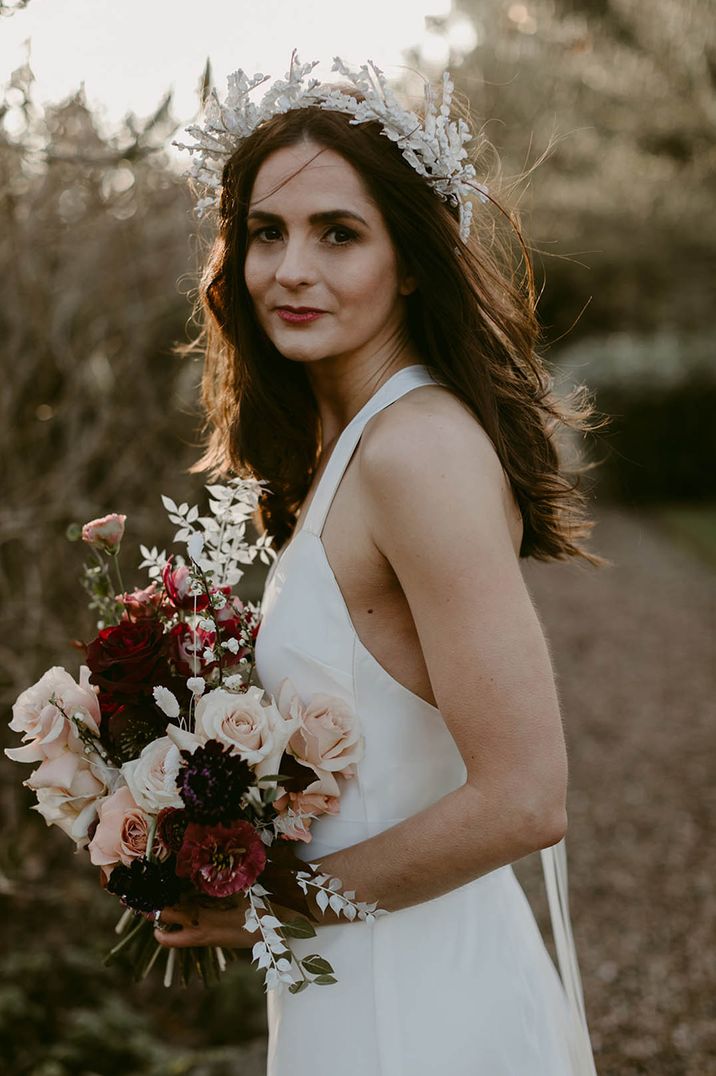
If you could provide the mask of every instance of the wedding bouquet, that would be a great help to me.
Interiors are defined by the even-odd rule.
[[[311,842],[310,822],[322,813],[338,813],[342,780],[353,778],[365,746],[356,715],[342,699],[317,693],[304,703],[286,677],[275,699],[253,683],[254,646],[260,622],[260,604],[242,601],[233,589],[257,554],[265,564],[275,555],[269,535],[249,543],[245,526],[257,508],[262,482],[236,478],[224,485],[208,485],[210,514],[163,497],[170,520],[178,526],[174,541],[186,545],[187,557],[140,545],[149,584],[125,591],[118,559],[126,517],[116,513],[70,529],[69,538],[83,538],[94,560],[84,565],[83,583],[97,616],[98,635],[89,643],[78,643],[86,655],[76,681],[63,667],[53,667],[15,701],[10,728],[23,735],[24,745],[4,752],[14,761],[40,764],[23,783],[36,792],[38,810],[48,824],[60,827],[100,870],[100,883],[126,907],[115,931],[123,936],[106,957],[107,964],[126,948],[132,953],[136,980],[146,977],[161,952],[167,953],[164,983],[171,986],[177,963],[183,985],[195,971],[205,985],[216,981],[236,952],[218,947],[167,949],[156,942],[151,914],[185,900],[227,908],[247,901],[244,928],[259,935],[251,953],[269,991],[285,981],[293,994],[312,984],[336,983],[332,966],[317,953],[298,960],[289,941],[317,934],[307,914],[307,887],[314,887],[319,908],[373,922],[377,905],[356,901],[354,891],[340,892],[342,883],[295,856],[296,841]],[[280,920],[269,898],[279,891],[279,904],[299,912],[296,918]]]

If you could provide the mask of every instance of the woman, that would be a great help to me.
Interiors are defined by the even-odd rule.
[[[537,335],[531,279],[524,295],[486,246],[489,222],[469,237],[461,187],[435,191],[436,167],[421,171],[389,133],[400,118],[388,96],[373,118],[354,125],[325,88],[325,103],[296,96],[293,105],[245,128],[221,172],[219,231],[201,286],[206,319],[204,397],[212,432],[201,468],[252,474],[269,482],[261,519],[281,551],[267,578],[255,660],[262,685],[272,695],[287,675],[302,695],[324,692],[343,699],[360,715],[366,754],[341,797],[339,814],[320,814],[299,854],[391,914],[352,923],[309,901],[318,937],[291,941],[299,958],[319,950],[334,968],[338,983],[292,995],[284,987],[268,992],[269,1076],[428,1076],[562,1076],[595,1072],[583,1015],[580,986],[564,899],[564,865],[547,877],[565,987],[561,984],[511,864],[531,852],[559,847],[566,830],[567,757],[548,647],[520,571],[519,557],[599,559],[578,544],[591,525],[581,517],[582,499],[563,472],[553,437],[557,422],[584,430],[591,411],[558,402],[534,348]],[[155,934],[165,945],[253,945],[256,937],[242,930],[243,913],[165,909],[161,919],[184,929]]]

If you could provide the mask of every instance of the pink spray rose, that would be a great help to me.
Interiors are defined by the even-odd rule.
[[[138,588],[133,591],[118,595],[118,600],[124,606],[126,619],[133,621],[145,618],[156,616],[163,601],[163,594],[157,587],[156,581],[152,581],[146,588]]]
[[[313,839],[309,828],[311,819],[294,818],[288,811],[317,815],[338,813],[340,809],[340,795],[337,783],[331,774],[325,775],[335,788],[335,793],[331,786],[331,792],[323,791],[324,781],[318,780],[304,790],[296,792],[285,792],[276,798],[273,804],[278,813],[280,832],[285,839],[300,840],[308,843]]]
[[[82,528],[82,541],[109,554],[116,554],[124,534],[126,515],[113,513],[106,516],[85,523]]]

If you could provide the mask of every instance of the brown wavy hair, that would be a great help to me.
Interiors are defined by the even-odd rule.
[[[288,540],[319,462],[321,433],[318,409],[304,367],[283,357],[259,325],[244,279],[248,208],[255,178],[263,161],[274,151],[307,139],[339,153],[356,169],[382,213],[401,268],[416,277],[417,289],[406,298],[408,332],[423,363],[471,410],[492,441],[514,492],[524,523],[520,556],[546,560],[578,556],[598,567],[611,563],[580,545],[595,524],[585,514],[586,497],[581,487],[584,472],[594,466],[580,461],[568,472],[557,438],[561,431],[583,432],[605,423],[592,423],[595,412],[585,385],[576,386],[565,399],[553,393],[553,377],[536,351],[540,338],[533,272],[516,211],[505,210],[490,192],[489,207],[477,203],[468,245],[459,240],[457,208],[441,200],[373,121],[351,126],[347,115],[313,106],[275,115],[243,141],[224,165],[217,229],[200,273],[196,311],[201,331],[194,340],[175,349],[182,354],[198,352],[203,358],[204,453],[191,471],[208,471],[215,480],[231,473],[265,480],[269,486],[261,499],[259,517],[278,549]],[[518,244],[524,271],[519,277],[512,243],[502,241],[497,224],[502,216]],[[338,86],[360,98],[354,89]]]

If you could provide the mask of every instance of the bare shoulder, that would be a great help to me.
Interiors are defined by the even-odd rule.
[[[443,385],[426,385],[412,390],[372,417],[366,425],[360,444],[358,465],[362,488],[376,509],[387,508],[395,509],[403,498],[408,497],[420,503],[424,516],[460,512],[460,504],[472,504],[484,522],[492,521],[497,531],[508,532],[514,549],[518,553],[522,535],[522,519],[512,488],[491,438],[468,406]]]

